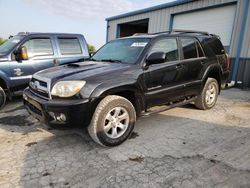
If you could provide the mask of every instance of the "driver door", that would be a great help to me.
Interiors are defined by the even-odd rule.
[[[54,66],[54,59],[56,58],[56,54],[54,52],[52,42],[50,37],[48,36],[40,36],[42,37],[37,37],[31,38],[25,41],[25,42],[21,45],[26,47],[28,56],[28,60],[18,60],[20,61],[13,60],[9,63],[10,67],[11,75],[11,79],[14,80],[15,86],[15,90],[17,90],[24,89],[28,84],[33,74],[43,69],[49,68]]]

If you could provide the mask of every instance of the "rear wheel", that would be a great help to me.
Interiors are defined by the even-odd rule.
[[[0,87],[0,108],[1,110],[4,106],[6,101],[6,95],[2,87]]]
[[[210,109],[214,107],[217,101],[219,90],[219,88],[217,80],[213,78],[208,78],[201,93],[198,97],[195,102],[195,106],[200,109],[205,110]]]
[[[101,145],[106,146],[116,146],[120,144],[126,140],[130,135],[133,130],[136,119],[136,113],[133,105],[130,101],[125,98],[115,95],[111,95],[106,97],[100,102],[95,111],[88,129],[89,134],[95,142]]]

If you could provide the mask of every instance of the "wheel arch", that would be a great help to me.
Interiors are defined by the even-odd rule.
[[[217,80],[219,88],[219,94],[221,90],[222,77],[221,74],[222,76],[221,70],[219,66],[212,66],[208,68],[205,73],[203,79],[203,86],[204,86],[208,78],[213,78]]]
[[[138,116],[142,113],[140,112],[145,109],[145,105],[144,98],[142,92],[133,86],[131,84],[130,86],[126,85],[127,86],[121,86],[110,88],[101,92],[95,91],[92,93],[92,97],[97,98],[97,100],[96,104],[97,104],[104,98],[109,95],[117,95],[125,98],[130,101],[133,105],[135,109]]]

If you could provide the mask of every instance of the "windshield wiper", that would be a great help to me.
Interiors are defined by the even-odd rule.
[[[107,59],[103,59],[100,61],[105,62],[116,62],[121,63],[122,61],[121,60]]]

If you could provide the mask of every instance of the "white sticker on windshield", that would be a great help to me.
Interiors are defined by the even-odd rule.
[[[147,42],[135,42],[130,46],[133,47],[145,47],[147,44]]]
[[[11,42],[13,43],[17,43],[21,40],[16,39]]]

